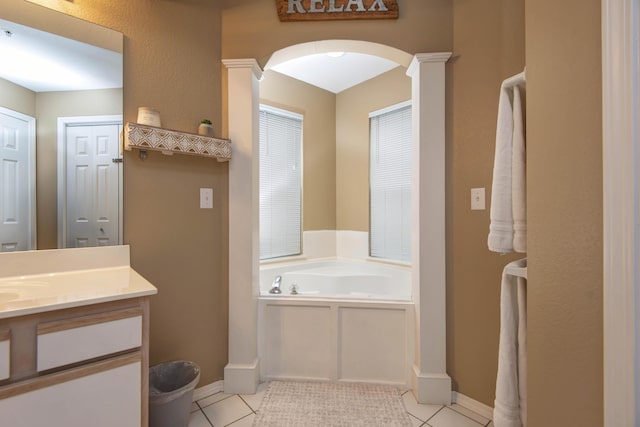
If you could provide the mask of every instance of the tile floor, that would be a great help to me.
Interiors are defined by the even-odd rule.
[[[225,426],[238,427],[251,427],[268,383],[262,383],[258,389],[258,393],[254,395],[231,395],[220,392],[204,398],[193,403],[188,427],[221,427]],[[406,410],[409,414],[414,427],[478,427],[482,426],[493,427],[492,421],[456,404],[449,406],[438,405],[418,404],[411,391],[407,391],[402,396]]]

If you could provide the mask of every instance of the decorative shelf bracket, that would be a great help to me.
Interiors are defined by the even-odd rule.
[[[216,158],[219,162],[231,160],[231,141],[226,139],[221,139],[203,136],[195,134],[160,128],[130,122],[125,125],[124,132],[124,143],[125,149],[129,151],[133,149],[161,151],[166,154],[178,153]]]

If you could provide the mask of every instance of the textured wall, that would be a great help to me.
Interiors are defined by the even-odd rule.
[[[2,93],[2,99],[0,102],[0,106],[29,115],[33,116],[35,115],[36,101],[36,96],[35,92],[15,84],[4,79],[0,79],[0,93]]]
[[[261,102],[270,105],[299,113],[304,115],[303,130],[303,231],[316,230],[332,230],[336,228],[336,176],[335,172],[336,162],[336,98],[334,94],[273,71],[266,71],[264,79],[260,84],[260,92]]]
[[[211,159],[177,155],[170,157],[154,152],[143,162],[136,152],[125,152],[124,243],[131,244],[132,267],[158,287],[159,293],[151,299],[151,364],[167,360],[184,358],[198,363],[202,367],[201,384],[208,384],[222,378],[227,358],[227,315],[228,311],[227,260],[228,165]],[[142,0],[138,1],[116,0],[107,2],[36,0],[40,4],[120,32],[124,34],[124,121],[136,121],[138,106],[154,107],[159,109],[164,127],[194,132],[201,118],[210,118],[219,136],[221,127],[220,41],[221,21],[220,3],[206,0]],[[214,210],[199,210],[199,187],[209,187],[214,189]],[[36,6],[23,0],[4,0],[3,6],[28,10]],[[42,24],[47,26],[51,19],[44,19]]]
[[[526,2],[526,55],[528,86],[528,135],[529,283],[528,301],[529,389],[529,426],[603,426],[603,354],[602,191],[601,4],[599,0],[571,0],[559,3],[549,0]]]
[[[400,15],[398,20],[299,22],[281,23],[278,18],[274,2],[267,0],[224,0],[223,15],[223,36],[222,54],[224,58],[256,58],[263,67],[273,52],[280,49],[300,43],[321,40],[342,39],[363,40],[388,45],[410,53],[427,52],[451,51],[451,5],[449,0],[405,0],[399,2]]]
[[[325,91],[272,71],[267,71],[260,87],[261,102],[305,114],[304,131],[304,202],[304,230],[346,230],[369,231],[369,113],[376,110],[411,99],[411,81],[406,75],[406,68],[399,67],[382,75],[337,94]]]
[[[497,368],[497,353],[500,323],[499,312],[500,285],[502,269],[509,262],[524,255],[503,256],[487,251],[487,241],[492,177],[499,89],[503,79],[522,71],[524,67],[524,0],[495,0],[480,2],[457,0],[453,2],[453,25],[454,51],[447,67],[451,73],[447,130],[448,134],[447,155],[447,267],[447,366],[456,390],[485,404],[493,406]],[[470,211],[470,188],[486,187],[486,211]]]
[[[369,124],[369,113],[411,99],[411,82],[404,67],[397,68],[338,94],[336,112],[337,116],[336,165],[336,189],[337,229],[369,232],[369,157],[370,153]]]
[[[523,69],[525,22],[526,29],[529,189],[529,331],[530,425],[602,425],[602,314],[600,38],[600,2],[596,0],[559,2],[548,0],[529,2],[523,14],[524,1],[403,0],[399,21],[363,22],[279,23],[272,2],[263,0],[226,0],[223,5],[205,0],[155,0],[97,2],[40,0],[50,6],[125,33],[124,121],[135,120],[137,106],[154,106],[160,110],[166,127],[193,130],[201,117],[210,117],[217,129],[221,129],[221,90],[226,83],[220,67],[221,48],[225,58],[257,58],[263,66],[272,51],[300,42],[341,38],[376,41],[411,52],[455,51],[447,67],[447,126],[448,368],[458,392],[492,405],[497,357],[499,284],[501,267],[511,259],[487,252],[488,211],[469,211],[469,188],[490,187],[499,81]],[[133,266],[160,288],[152,302],[151,362],[177,358],[193,359],[203,367],[202,385],[221,378],[227,350],[227,217],[227,165],[206,159],[178,156],[172,158],[153,153],[144,163],[133,152],[125,157],[125,238],[132,246]],[[214,210],[197,210],[197,187],[214,187]],[[27,4],[24,0],[4,0],[4,4]]]

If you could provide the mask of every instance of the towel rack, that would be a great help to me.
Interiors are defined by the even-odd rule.
[[[522,267],[518,267],[511,265],[507,265],[504,270],[506,274],[517,277],[521,277],[522,278],[527,279],[527,266]],[[525,260],[526,262],[526,257]]]
[[[522,84],[526,82],[526,77],[525,75],[526,69],[520,73],[508,78],[504,80],[501,86],[504,88],[508,88],[516,86]]]

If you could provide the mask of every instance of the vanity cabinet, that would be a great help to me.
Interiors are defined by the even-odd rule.
[[[0,383],[0,426],[31,427],[46,425],[108,427],[135,427],[148,425],[148,296],[4,319],[0,319],[0,344],[3,337],[10,337],[11,344],[6,363],[10,375]],[[0,371],[3,363],[0,355]]]
[[[129,246],[106,247],[0,253],[0,426],[23,427],[57,426],[72,427],[148,427],[149,353],[149,300],[158,290],[130,266]]]

